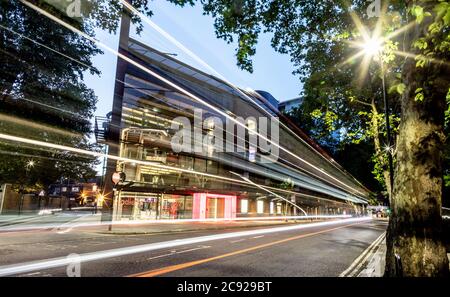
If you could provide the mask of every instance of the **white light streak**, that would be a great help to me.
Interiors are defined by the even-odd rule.
[[[205,101],[174,83],[135,61],[102,43],[98,40],[79,30],[67,23],[59,19],[53,15],[25,0],[19,0],[24,4],[63,26],[96,44],[145,72],[153,76],[184,94],[206,106],[221,115],[231,120],[231,121],[247,130],[249,130],[247,126],[234,118],[227,113]],[[273,142],[263,135],[256,133],[259,137],[264,140],[271,143],[288,154],[334,180],[351,190],[350,192],[356,192],[362,194],[364,194],[327,173],[323,169],[319,168],[307,161],[291,152],[291,151]],[[323,180],[323,178],[316,176],[318,178]],[[248,132],[254,132],[253,130]]]
[[[62,225],[60,224],[47,224],[24,226],[0,227],[0,232],[12,232],[36,230],[53,228],[57,229],[68,228],[57,232],[61,234],[69,232],[74,229],[105,226],[130,226],[137,225],[141,226],[157,224],[172,224],[195,223],[210,223],[242,221],[268,221],[270,220],[275,221],[279,220],[283,221],[288,220],[302,220],[306,219],[310,220],[317,219],[346,219],[351,218],[351,215],[313,215],[309,216],[281,216],[259,217],[242,217],[230,219],[223,218],[189,219],[156,219],[125,221],[114,221],[92,222],[88,222],[84,223],[80,222],[75,223],[73,222],[69,222]],[[53,212],[49,211],[42,214],[50,214]]]
[[[140,12],[134,7],[129,3],[123,0],[119,0],[123,5],[149,25],[159,33],[165,38],[171,42],[177,47],[184,52],[190,57],[217,76],[243,96],[250,101],[257,107],[264,112],[271,115],[268,111],[263,108],[249,96],[243,92],[240,89],[230,82],[222,75],[176,39],[152,21],[146,16]],[[288,127],[284,123],[280,122],[278,118],[276,119],[279,123],[293,135],[314,151],[316,151],[313,147],[295,133]],[[342,169],[338,167],[332,162],[319,153],[319,155],[337,169],[342,172]],[[252,88],[248,87],[245,89],[250,93],[259,95]],[[360,194],[362,193],[349,186],[345,184],[343,184]],[[315,168],[321,171],[325,173],[322,169]],[[299,158],[296,154],[295,158]],[[355,181],[359,182],[355,178]]]
[[[315,223],[273,228],[244,231],[213,235],[182,239],[168,241],[134,246],[107,250],[89,253],[80,254],[79,261],[84,263],[87,262],[140,253],[163,249],[167,249],[185,245],[195,244],[219,240],[249,236],[255,236],[263,234],[267,234],[305,229],[319,227],[348,223],[359,223],[371,220],[368,216],[364,218],[356,218],[336,221]],[[0,266],[0,276],[5,276],[34,271],[44,270],[59,267],[63,267],[71,264],[72,260],[65,257],[56,258],[36,261],[4,266]]]
[[[308,216],[308,214],[300,207],[296,204],[281,196],[269,190],[268,190],[261,186],[253,182],[249,179],[238,174],[234,172],[230,171],[233,174],[238,176],[244,180],[267,192],[283,200],[297,208],[303,212],[305,216]]]
[[[195,174],[213,178],[230,182],[248,185],[253,185],[256,183],[250,183],[246,181],[210,174],[193,170],[179,168],[152,162],[121,157],[116,156],[103,153],[99,152],[95,152],[77,148],[30,139],[6,134],[0,133],[0,139],[40,146],[60,150],[102,158],[106,158],[111,159],[122,162],[134,163],[147,166],[152,166],[157,168],[176,171],[191,174]],[[298,195],[300,193],[290,192],[290,193]],[[285,190],[277,189],[276,190],[284,191]],[[265,186],[266,189],[271,187]]]

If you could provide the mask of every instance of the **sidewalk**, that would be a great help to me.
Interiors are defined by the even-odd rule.
[[[42,215],[34,214],[24,214],[22,215],[0,215],[0,227],[3,226],[7,226],[11,225],[24,223],[35,219],[42,218]]]
[[[385,268],[386,246],[386,238],[384,233],[383,239],[372,254],[367,260],[361,272],[356,276],[361,277],[382,277],[384,273]]]

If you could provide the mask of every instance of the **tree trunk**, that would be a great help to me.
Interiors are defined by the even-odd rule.
[[[442,161],[442,155],[445,139],[443,129],[446,91],[448,86],[445,80],[450,75],[444,65],[430,64],[422,68],[417,68],[415,59],[407,59],[403,69],[403,81],[407,87],[401,98],[402,114],[397,143],[397,149],[394,187],[391,203],[392,215],[390,219],[387,235],[386,276],[447,276],[449,272],[449,265],[445,248],[442,242],[442,229],[441,206],[443,180]],[[409,45],[414,41],[426,34],[427,25],[424,21],[421,25],[417,24],[408,34]],[[421,102],[415,100],[415,92],[417,88],[425,88],[425,99]]]

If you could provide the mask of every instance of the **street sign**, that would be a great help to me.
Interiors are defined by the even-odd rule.
[[[118,172],[114,172],[112,175],[111,179],[112,181],[115,185],[119,182],[121,181],[121,174]]]
[[[112,175],[111,179],[114,184],[116,185],[120,182],[124,182],[126,178],[126,176],[124,172],[114,172]]]

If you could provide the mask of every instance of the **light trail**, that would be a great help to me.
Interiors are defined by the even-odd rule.
[[[112,249],[88,253],[81,254],[76,258],[77,263],[83,263],[117,257],[176,247],[186,245],[195,244],[226,239],[248,236],[255,236],[265,234],[269,234],[299,230],[348,223],[360,223],[372,220],[372,218],[364,217],[366,218],[360,218],[346,219],[337,221],[313,223],[304,225],[298,225],[263,229],[235,232],[190,238],[167,241],[121,248]],[[57,258],[48,259],[3,266],[0,266],[0,276],[5,276],[60,267],[62,267],[73,264],[74,259],[67,257],[59,257]]]
[[[216,256],[211,257],[173,265],[163,267],[131,275],[128,275],[128,277],[153,277],[188,268],[213,261],[229,257],[251,252],[276,245],[286,243],[291,241],[326,233],[349,227],[359,223],[354,223],[346,225],[330,228],[314,232],[311,232],[266,243],[237,250],[227,253]],[[230,241],[232,243],[241,242],[247,239],[243,239],[241,240]],[[263,237],[261,236],[257,236],[252,238]]]
[[[32,39],[24,35],[13,30],[0,25],[0,27],[10,32],[28,40],[55,53],[60,55],[85,67],[87,67],[95,71],[95,68],[69,56]],[[79,115],[71,111],[66,110],[55,107],[35,101],[30,99],[24,98],[19,98],[17,99],[28,101],[37,104],[63,112],[71,114],[76,116],[80,116]],[[115,80],[125,85],[130,87],[140,93],[146,96],[146,93],[141,90],[133,85],[129,83],[117,79]],[[16,118],[10,117],[9,121],[14,122],[19,122],[23,125],[30,126],[37,125],[28,121],[20,120]],[[303,168],[299,167],[295,164],[294,164],[283,158],[279,158],[282,160],[290,164],[294,167],[308,174],[310,173],[306,171]],[[51,127],[46,127],[40,124],[42,130],[49,129],[55,129]],[[290,169],[285,164],[281,164],[284,168]],[[296,181],[294,182],[300,186],[305,187],[303,184],[300,184]],[[322,185],[315,184],[316,187],[322,187]],[[40,158],[44,158],[46,157],[40,156],[34,156]],[[61,130],[61,133],[66,132],[65,130]],[[306,187],[313,190],[316,188]],[[222,129],[225,133],[229,133],[227,131]],[[80,136],[75,134],[72,136]],[[0,113],[0,120],[2,116]],[[237,138],[241,139],[240,137]]]
[[[307,212],[305,211],[295,203],[294,203],[283,197],[271,191],[264,188],[265,187],[260,186],[253,182],[249,179],[238,174],[234,172],[230,171],[233,174],[238,176],[244,180],[267,192],[283,200],[297,208],[303,212],[306,217],[308,216]]]
[[[189,56],[213,73],[221,79],[228,85],[243,96],[248,100],[252,102],[255,106],[270,116],[272,116],[267,110],[263,108],[249,96],[239,88],[229,81],[222,75],[207,63],[186,47],[180,42],[175,38],[156,24],[125,0],[119,0],[123,5],[149,25],[159,33],[165,38],[171,42],[177,47],[183,51]],[[308,143],[294,132],[277,118],[275,118],[278,123],[308,147],[315,152],[325,160],[337,169],[346,175],[349,174],[345,172],[334,163],[327,159]],[[349,176],[361,186],[363,187],[360,182],[353,177]],[[362,194],[362,193],[352,188],[355,192]],[[256,95],[260,96],[259,94]]]
[[[235,182],[243,184],[247,184],[248,183],[238,180],[229,178],[206,173],[202,172],[163,165],[147,161],[138,160],[127,158],[115,156],[99,152],[90,151],[67,146],[63,145],[56,144],[14,136],[0,133],[0,139],[30,144],[60,150],[67,151],[79,154],[89,155],[102,158],[106,157],[118,161],[134,163],[144,165],[151,166],[163,169],[174,170],[187,173],[201,175],[213,178],[221,179],[226,180],[231,182]]]
[[[229,115],[225,112],[188,91],[144,66],[104,44],[98,40],[79,30],[67,23],[59,19],[53,15],[25,0],[20,0],[20,2],[63,26],[96,44],[145,72],[153,76],[191,98],[199,102],[223,116],[234,122],[235,124],[240,126],[252,133],[257,134],[259,137],[267,142],[271,143],[288,154],[301,161],[302,162],[341,184],[349,189],[351,193],[356,192],[360,194],[364,193],[354,189],[343,182],[327,173],[322,169],[317,167],[311,163],[296,155],[289,150],[270,140],[263,135],[250,129],[244,124]],[[324,179],[315,175],[318,179]],[[342,189],[341,187],[336,185],[338,187]]]
[[[83,136],[79,133],[77,133],[58,128],[55,128],[48,125],[41,124],[36,122],[32,122],[28,120],[23,119],[0,113],[0,121],[4,122],[8,122],[12,123],[16,125],[27,126],[31,128],[35,129],[39,131],[44,131],[69,137],[80,137]]]
[[[216,179],[240,184],[251,185],[253,186],[255,183],[221,176],[219,175],[215,175],[202,172],[165,165],[148,161],[133,159],[116,156],[111,155],[100,152],[90,151],[86,150],[63,145],[45,142],[11,135],[0,133],[0,139],[23,143],[55,149],[60,150],[67,151],[79,154],[102,158],[107,158],[122,162],[133,163],[142,165],[147,166],[152,166],[161,169],[171,170],[185,173],[204,176]],[[329,192],[328,194],[347,201],[352,201],[351,197],[344,198],[337,196],[332,192]],[[264,188],[273,189],[279,191],[283,191],[283,190],[267,186],[263,186]],[[303,195],[303,194],[290,191],[288,192],[290,193],[298,195]],[[319,197],[315,197],[319,199]]]
[[[258,217],[240,217],[231,219],[223,218],[219,218],[215,219],[211,218],[201,219],[153,219],[145,220],[123,221],[83,222],[72,222],[53,224],[54,223],[35,225],[16,226],[8,227],[9,226],[0,227],[0,232],[14,232],[35,230],[48,229],[50,228],[59,230],[66,229],[58,233],[67,233],[74,229],[108,226],[130,226],[137,225],[141,226],[157,224],[170,224],[199,223],[216,223],[223,222],[227,223],[245,221],[274,221],[297,220],[312,220],[316,219],[321,220],[348,219],[352,217],[351,215],[312,215],[310,216],[280,216]],[[44,215],[62,211],[62,209],[55,210],[45,210],[38,214],[40,215]],[[87,215],[83,217],[89,217]]]
[[[293,163],[286,159],[280,157],[278,158],[293,167],[288,167],[286,164],[278,162],[276,164],[288,170],[294,171],[295,175],[291,174],[294,179],[293,182],[300,187],[319,192],[328,194],[335,191],[330,186],[322,182],[322,181],[310,179],[310,175],[317,176],[312,174],[296,164]],[[213,159],[232,165],[234,167],[245,167],[244,165],[236,164],[232,161],[225,160],[224,157],[220,159],[215,157],[210,157]],[[263,176],[268,176],[260,169],[252,168],[252,172],[259,174]],[[132,88],[141,93],[147,95],[146,93],[132,85],[123,81],[124,84],[128,85]],[[279,169],[275,169],[271,168],[270,170],[279,174],[284,174],[289,176],[290,173],[281,172]],[[277,175],[270,175],[275,178],[281,181],[285,180]],[[352,202],[360,203],[364,203],[366,201],[356,200]],[[344,198],[333,195],[331,195],[337,198],[346,200],[349,198]],[[229,133],[229,132],[223,129],[222,128],[222,132]],[[237,148],[245,148],[238,144]],[[267,168],[269,166],[263,163],[263,167],[266,165]],[[226,144],[231,143],[226,140]],[[241,137],[237,136],[238,139],[242,139]],[[132,104],[136,107],[138,105]],[[242,157],[238,155],[239,159]],[[144,130],[140,128],[136,129]],[[133,129],[131,128],[125,128],[128,129]]]

